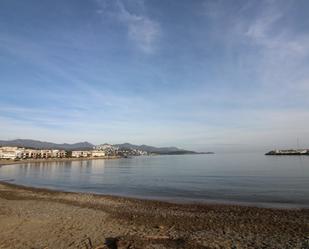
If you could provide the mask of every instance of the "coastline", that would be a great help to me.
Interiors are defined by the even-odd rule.
[[[138,248],[232,248],[300,248],[308,242],[309,246],[309,209],[301,209],[295,210],[262,208],[220,204],[179,204],[130,198],[66,192],[20,186],[9,183],[0,182],[0,248]]]
[[[16,164],[31,163],[50,162],[59,162],[74,161],[78,161],[97,160],[109,160],[127,158],[123,156],[101,156],[99,157],[82,157],[56,158],[34,159],[22,159],[18,160],[6,159],[0,159],[0,167],[2,166]],[[203,152],[205,153],[176,154],[157,154],[147,155],[150,156],[165,156],[169,155],[173,156],[180,155],[213,155],[216,153],[210,152]]]
[[[57,162],[76,161],[97,160],[103,160],[101,159],[107,160],[116,159],[120,159],[124,157],[118,156],[105,156],[103,157],[96,157],[72,158],[57,158],[39,159],[31,159],[13,160],[5,160],[1,159],[0,162],[0,167],[2,166],[16,164],[32,163],[49,162]]]

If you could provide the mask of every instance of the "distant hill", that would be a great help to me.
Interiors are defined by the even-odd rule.
[[[12,146],[29,148],[38,149],[61,149],[69,151],[76,150],[90,150],[95,146],[88,142],[82,142],[71,144],[66,143],[60,144],[35,140],[27,139],[17,139],[15,140],[0,140],[0,146]],[[132,149],[145,151],[149,153],[164,155],[171,155],[192,154],[203,154],[193,151],[180,149],[176,147],[157,147],[146,145],[136,145],[128,143],[121,144],[117,144],[113,145],[123,149]],[[209,154],[212,152],[207,152],[205,153]]]
[[[83,142],[71,144],[66,143],[60,144],[48,142],[44,142],[35,140],[25,139],[18,139],[14,140],[10,140],[6,141],[4,140],[0,140],[0,146],[13,146],[30,148],[37,149],[61,149],[70,151],[71,150],[88,150],[92,149],[94,145],[88,142]]]
[[[128,143],[125,143],[121,144],[115,144],[115,146],[126,149],[135,149],[145,151],[149,153],[159,154],[163,155],[164,154],[172,155],[173,154],[177,155],[184,154],[198,154],[197,152],[193,151],[186,150],[180,149],[176,147],[157,147],[145,145],[135,145]]]

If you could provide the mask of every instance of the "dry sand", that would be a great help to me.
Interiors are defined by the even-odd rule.
[[[44,248],[48,249],[77,248],[114,248],[118,249],[131,248],[149,249],[180,248],[272,248],[280,249],[291,248],[309,248],[309,210],[268,209],[251,207],[224,205],[185,205],[143,200],[87,194],[61,192],[17,186],[5,183],[0,183],[0,248]]]

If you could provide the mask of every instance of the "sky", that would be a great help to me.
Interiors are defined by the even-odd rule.
[[[0,140],[24,138],[55,142],[75,142],[88,141],[95,144],[130,142],[136,144],[148,144],[158,146],[174,146],[201,151],[248,151],[296,147],[298,139],[301,147],[309,147],[309,0],[237,0],[233,1],[225,0],[71,0],[0,0]]]

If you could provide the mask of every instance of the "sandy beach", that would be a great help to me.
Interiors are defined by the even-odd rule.
[[[268,209],[251,207],[224,205],[204,205],[174,204],[163,202],[89,194],[71,193],[54,191],[18,186],[6,183],[0,183],[0,248],[96,248],[141,248],[230,248],[309,248],[309,210]]]

